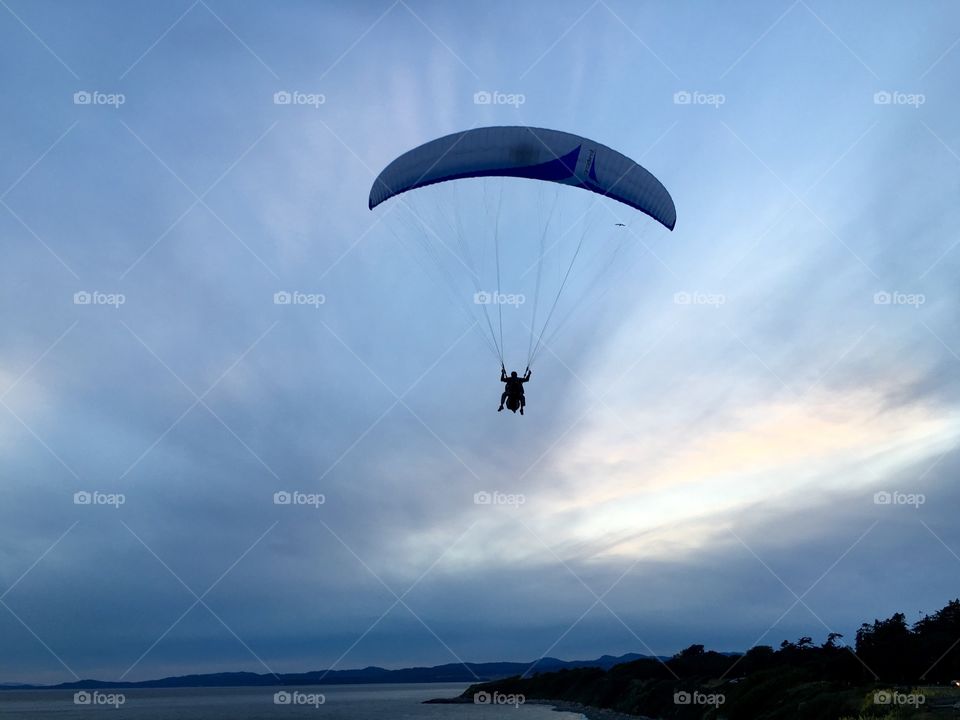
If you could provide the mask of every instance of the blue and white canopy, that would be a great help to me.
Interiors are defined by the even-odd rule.
[[[495,126],[459,132],[430,141],[403,154],[388,165],[375,180],[369,198],[370,210],[395,195],[432,184],[466,178],[494,176],[518,177],[559,183],[581,188],[600,194],[639,210],[672,230],[676,222],[676,210],[671,196],[659,180],[637,163],[615,150],[586,138],[561,131],[521,126]]]

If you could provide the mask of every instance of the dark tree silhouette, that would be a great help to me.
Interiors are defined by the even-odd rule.
[[[632,714],[679,720],[722,717],[732,720],[828,720],[844,717],[891,717],[889,706],[872,703],[874,690],[899,686],[904,689],[923,684],[947,684],[960,677],[960,600],[953,600],[934,614],[925,616],[910,627],[902,613],[861,625],[853,648],[843,643],[843,634],[831,632],[820,646],[809,636],[781,643],[779,649],[757,645],[741,655],[706,650],[703,645],[693,644],[667,660],[651,658],[615,666],[607,671],[594,668],[575,669],[501,681],[467,690],[468,696],[482,687],[539,698],[566,700]],[[676,702],[677,693],[720,693],[726,698],[722,706],[713,709]],[[896,717],[915,717],[900,708]]]

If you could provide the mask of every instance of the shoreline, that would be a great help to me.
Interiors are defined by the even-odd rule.
[[[576,702],[557,699],[547,699],[535,698],[525,700],[523,705],[545,705],[558,712],[569,712],[578,713],[589,720],[658,720],[650,717],[623,713],[618,711],[581,704]],[[436,698],[422,701],[426,704],[474,704],[472,699],[463,695],[452,698]]]
[[[549,705],[554,711],[579,713],[588,720],[657,720],[646,716],[632,715],[608,709],[562,700],[540,699],[527,700],[525,704]]]

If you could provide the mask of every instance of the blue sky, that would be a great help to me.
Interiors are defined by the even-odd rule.
[[[56,681],[243,669],[261,672],[639,652],[671,653],[696,641],[725,651],[838,630],[849,640],[863,619],[936,609],[954,596],[960,539],[952,513],[958,498],[958,314],[960,135],[955,79],[960,65],[960,12],[954,3],[578,2],[457,4],[434,2],[279,3],[263,8],[213,1],[154,4],[3,1],[0,5],[2,116],[0,349],[0,680]],[[366,200],[374,175],[397,155],[433,137],[498,123],[549,127],[589,136],[638,160],[669,187],[679,211],[674,233],[601,204],[590,221],[600,262],[615,219],[628,219],[629,237],[600,290],[565,297],[565,323],[537,359],[526,418],[496,414],[498,362],[486,351],[482,326],[461,311],[389,202],[371,213]],[[505,212],[512,278],[530,252],[525,209],[558,196],[567,223],[585,198],[510,184]],[[489,220],[466,193],[454,205],[482,248]],[[426,189],[410,203],[423,213],[448,211],[450,194]],[[324,495],[319,507],[274,504],[281,491]],[[76,492],[122,495],[122,506],[75,504]],[[276,305],[282,290],[323,296],[323,304]],[[522,96],[522,103],[477,105],[473,96],[484,91]],[[477,505],[475,492],[520,495],[523,504]],[[275,104],[283,91],[316,96],[313,104]],[[895,503],[876,504],[875,493],[896,491]],[[523,336],[522,307],[509,328]]]

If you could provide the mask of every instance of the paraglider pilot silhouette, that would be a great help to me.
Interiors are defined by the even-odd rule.
[[[520,415],[524,415],[525,400],[524,389],[523,385],[530,380],[531,372],[528,366],[523,377],[518,376],[517,371],[512,371],[508,378],[505,368],[502,365],[500,382],[505,383],[505,388],[502,394],[498,412],[503,411],[505,402],[507,408],[515,413],[519,407]]]
[[[625,206],[673,231],[677,220],[676,206],[664,185],[649,171],[625,155],[590,138],[551,129],[521,126],[477,127],[436,138],[411,149],[391,161],[377,176],[369,192],[368,207],[372,210],[395,197],[414,191],[445,220],[454,222],[459,238],[462,227],[471,225],[471,218],[485,215],[487,179],[504,194],[520,190],[518,180],[566,186],[556,197],[574,201],[579,192],[592,192],[607,199],[619,230],[625,230],[640,220],[631,212],[628,216]],[[501,380],[505,385],[500,407],[525,413],[524,384],[530,380],[529,366],[535,362],[548,327],[587,234],[586,226],[540,329],[535,328],[537,306],[535,302],[524,375],[513,372],[508,376],[504,366],[502,301],[498,298],[495,309],[500,333],[496,332],[488,314],[490,299],[480,292],[475,268],[464,266],[474,275],[475,303],[482,305],[489,333],[488,346],[501,362]],[[489,218],[491,227],[481,227],[459,240],[465,245],[476,243],[483,249],[488,237],[493,240],[498,297],[500,289],[499,200],[496,219]],[[453,181],[452,195],[459,184],[482,178],[483,201],[465,199],[460,211],[453,201],[453,216],[449,215],[452,200],[438,186]],[[442,273],[450,276],[450,269],[441,260],[449,249],[439,236],[437,246],[427,241],[425,250],[439,262]],[[545,239],[551,227],[553,211],[540,222],[539,232],[527,234]],[[537,260],[537,291],[544,252],[542,247]],[[518,249],[525,253],[529,247],[518,238]],[[610,252],[615,254],[617,245],[611,242]],[[415,226],[418,241],[424,234]]]

